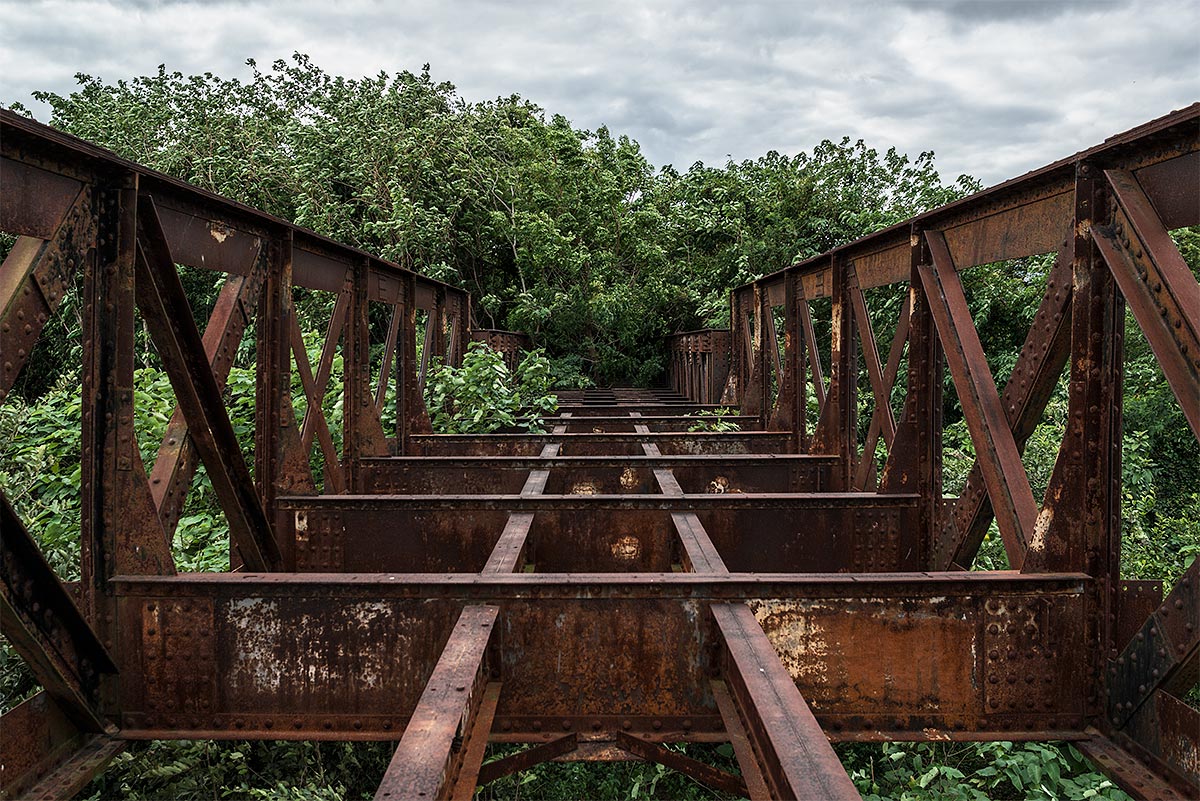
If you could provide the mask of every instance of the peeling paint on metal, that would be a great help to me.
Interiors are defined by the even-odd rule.
[[[611,548],[612,555],[619,560],[628,561],[636,560],[640,555],[642,550],[640,541],[637,537],[630,535],[626,535],[619,538],[612,543]]]
[[[638,482],[636,471],[631,467],[627,467],[622,472],[620,478],[620,484],[625,489],[632,489],[636,487]]]

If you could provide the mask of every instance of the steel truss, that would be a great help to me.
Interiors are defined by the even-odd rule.
[[[1150,343],[1194,433],[1200,436],[1200,288],[1166,232],[1200,222],[1200,105],[1193,105],[1054,164],[735,289],[731,329],[672,336],[667,390],[608,389],[563,393],[548,435],[431,435],[421,389],[432,358],[457,364],[471,339],[501,347],[511,364],[528,341],[518,333],[473,329],[467,293],[139,166],[9,112],[0,112],[0,229],[18,237],[0,272],[0,400],[13,386],[44,326],[79,279],[83,282],[82,582],[62,584],[5,498],[0,603],[4,633],[45,690],[0,718],[0,780],[4,797],[69,797],[131,739],[399,740],[377,798],[470,797],[477,785],[549,759],[647,758],[749,798],[858,798],[829,741],[1072,740],[1135,798],[1197,797],[1200,715],[1178,699],[1196,682],[1200,655],[1200,569],[1195,562],[1173,589],[1119,579],[1122,343],[1126,306]],[[997,387],[972,322],[959,273],[977,264],[1057,252],[1040,308],[1007,385]],[[170,545],[198,465],[204,464],[229,524],[234,573],[177,574]],[[179,401],[153,466],[142,465],[134,422],[134,331],[139,319],[149,333]],[[1020,455],[1065,368],[1069,378],[1069,421],[1046,498],[1034,498]],[[941,493],[943,369],[948,368],[979,457],[960,498]],[[254,468],[245,462],[227,410],[226,383],[240,342],[253,335],[257,366]],[[185,298],[177,264],[227,275],[215,308],[202,326]],[[742,771],[735,777],[661,746],[674,741],[731,741]],[[889,285],[906,293],[886,351],[879,349],[866,290]],[[994,518],[1013,571],[968,571]],[[319,404],[342,357],[343,429],[339,448]],[[742,431],[693,433],[697,413],[725,405]],[[329,319],[298,321],[294,299],[302,291],[328,297]],[[864,437],[857,426],[860,354],[874,409]],[[532,749],[483,765],[487,742],[532,743]],[[321,322],[326,333],[319,360],[311,364],[300,333]],[[373,342],[371,309],[383,308],[387,333]],[[291,407],[293,375],[304,389],[305,413]]]

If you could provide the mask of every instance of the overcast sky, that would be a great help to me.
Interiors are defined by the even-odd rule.
[[[25,102],[43,120],[47,111],[30,100],[32,89],[69,92],[79,71],[111,81],[154,72],[160,63],[186,74],[209,71],[225,77],[247,75],[246,58],[264,65],[299,50],[328,72],[351,76],[432,66],[434,79],[452,81],[467,100],[483,100],[516,92],[586,129],[604,124],[639,141],[652,162],[686,168],[698,159],[713,164],[755,157],[773,149],[791,154],[825,139],[861,138],[880,150],[893,146],[912,155],[932,149],[944,177],[969,172],[989,184],[1023,173],[1200,98],[1200,3],[1195,0],[1086,0],[902,0],[892,3],[857,2],[715,3],[704,0],[553,2],[376,2],[369,0],[255,0],[251,2],[0,0],[0,103]]]

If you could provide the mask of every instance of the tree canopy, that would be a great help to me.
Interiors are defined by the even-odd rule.
[[[943,184],[929,152],[911,160],[893,149],[883,153],[847,138],[790,156],[773,152],[752,161],[655,169],[634,140],[603,127],[588,132],[516,95],[470,104],[449,83],[434,81],[429,69],[353,79],[329,75],[300,53],[265,70],[248,61],[253,73],[246,81],[166,71],[113,84],[81,73],[77,90],[66,96],[37,93],[52,111],[51,124],[139,162],[470,290],[480,325],[525,331],[556,360],[555,374],[579,372],[599,383],[653,383],[663,373],[662,335],[728,321],[728,289],[978,188],[970,177]]]

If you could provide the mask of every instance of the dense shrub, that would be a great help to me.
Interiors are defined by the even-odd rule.
[[[509,370],[501,353],[482,342],[471,342],[459,367],[436,363],[430,370],[425,389],[425,397],[433,428],[439,433],[469,433],[482,434],[504,431],[544,433],[543,418],[557,409],[557,398],[551,392],[552,378],[550,362],[541,351],[532,351],[525,354],[514,372]]]

